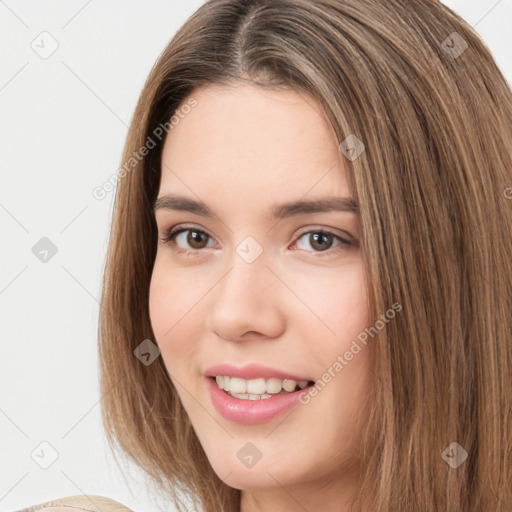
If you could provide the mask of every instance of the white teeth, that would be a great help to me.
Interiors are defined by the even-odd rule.
[[[232,377],[230,380],[230,391],[231,391],[235,393],[242,394],[247,392],[246,380],[240,378]]]
[[[271,378],[266,381],[266,387],[267,393],[276,394],[280,392],[282,388],[282,380],[275,378]]]
[[[246,381],[246,389],[249,394],[259,395],[265,393],[266,391],[266,384],[265,379],[261,378],[257,378],[259,379],[253,379]]]
[[[265,394],[249,394],[245,393],[241,394],[230,392],[228,392],[229,395],[234,397],[237,398],[243,399],[254,400],[267,399],[272,397],[272,395],[264,393]]]
[[[236,377],[222,376],[216,376],[215,379],[218,386],[231,395],[240,398],[255,400],[261,398],[268,398],[272,395],[279,394],[283,390],[286,392],[294,392],[297,386],[302,390],[309,384],[307,380],[296,381],[291,379],[286,379],[282,380],[277,378],[272,378],[266,379],[262,378],[250,379],[248,380]]]
[[[285,379],[282,385],[284,390],[289,392],[293,392],[295,389],[297,385],[297,382],[298,381]]]

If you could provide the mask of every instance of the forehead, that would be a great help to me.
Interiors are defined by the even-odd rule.
[[[226,86],[212,85],[194,91],[191,95],[198,104],[181,118],[167,136],[162,153],[162,166],[161,193],[177,190],[186,191],[187,187],[193,192],[236,191],[237,195],[252,194],[269,194],[273,196],[290,197],[302,196],[314,187],[313,192],[346,195],[348,191],[343,162],[335,135],[320,106],[315,100],[301,92],[290,89],[277,90],[244,84]]]

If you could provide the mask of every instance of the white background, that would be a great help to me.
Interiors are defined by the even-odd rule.
[[[108,496],[139,512],[174,509],[147,491],[141,473],[135,468],[123,478],[106,447],[100,420],[97,347],[98,302],[114,194],[97,201],[91,191],[118,171],[127,128],[143,85],[152,65],[180,25],[203,3],[199,1],[143,1],[84,0],[39,2],[0,0],[0,38],[3,50],[0,66],[1,171],[0,216],[4,253],[0,274],[0,299],[2,331],[0,417],[0,510],[9,512],[54,498],[82,494]],[[480,32],[507,78],[512,84],[512,0],[451,0],[445,2]],[[43,440],[51,444],[60,455],[48,469],[41,469],[30,456]],[[58,49],[48,59],[42,59],[30,45],[45,30],[58,42]],[[42,237],[50,238],[58,252],[45,264],[32,253],[32,248]],[[40,461],[51,456],[50,448],[37,449]],[[48,38],[44,48],[52,48]]]

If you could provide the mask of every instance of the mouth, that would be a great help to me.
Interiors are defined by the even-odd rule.
[[[304,389],[314,384],[314,381],[303,379],[304,380],[282,379],[275,377],[266,378],[262,377],[247,379],[226,375],[209,376],[209,379],[214,382],[217,387],[229,396],[243,400],[262,400],[269,399],[278,395],[288,395]]]

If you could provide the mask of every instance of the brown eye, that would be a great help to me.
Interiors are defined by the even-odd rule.
[[[207,241],[212,238],[204,231],[193,228],[185,228],[184,227],[177,229],[172,229],[167,232],[161,240],[164,243],[178,246],[177,252],[184,251],[188,251],[201,250],[207,248]]]
[[[189,234],[186,238],[186,242],[194,249],[201,249],[205,247],[203,244],[208,239],[208,235],[206,233],[196,230],[187,230]]]
[[[310,236],[310,243],[312,247],[318,249],[319,251],[323,251],[328,249],[332,246],[333,240],[333,235],[325,233],[311,233]]]
[[[299,237],[297,244],[299,248],[308,252],[320,253],[327,252],[330,254],[335,251],[347,249],[355,245],[355,241],[351,240],[346,240],[335,234],[328,231],[317,229],[302,233]],[[300,243],[302,239],[305,240],[309,246],[314,250],[312,251]],[[332,247],[333,251],[329,251]]]

